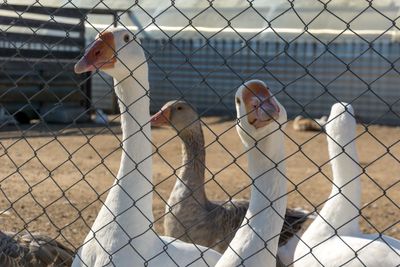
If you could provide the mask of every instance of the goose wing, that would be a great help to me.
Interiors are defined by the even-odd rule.
[[[279,246],[285,245],[291,237],[293,237],[295,233],[296,233],[301,230],[304,223],[309,219],[313,219],[314,217],[311,212],[305,210],[297,209],[286,209],[285,219],[282,230],[280,235]]]
[[[24,233],[20,234],[1,232],[0,230],[0,266],[5,267],[27,267],[62,266],[72,266],[73,251],[51,238],[43,235]]]
[[[248,200],[238,200],[232,199],[234,200],[222,201],[215,201],[209,202],[207,206],[207,210],[209,210],[209,215],[213,217],[213,221],[216,223],[216,227],[219,231],[223,231],[225,235],[234,234],[241,224],[248,208],[249,204]]]
[[[220,217],[220,219],[216,220],[221,222],[225,229],[227,234],[236,231],[241,224],[248,208],[249,204],[248,200],[231,200],[233,201],[221,202],[212,202],[216,205],[222,205],[223,209],[216,213],[216,216]],[[280,237],[279,242],[279,246],[286,244],[289,239],[296,233],[301,230],[303,224],[309,219],[313,218],[310,212],[305,210],[299,209],[287,209],[286,211],[284,223]]]

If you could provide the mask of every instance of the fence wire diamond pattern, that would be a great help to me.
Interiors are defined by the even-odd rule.
[[[235,5],[214,1],[193,1],[163,1],[157,5],[148,0],[118,5],[107,1],[93,2],[69,1],[57,6],[52,1],[37,1],[28,5],[10,1],[0,2],[0,157],[2,164],[0,175],[0,266],[343,266],[400,266],[400,261],[399,148],[399,71],[400,47],[398,43],[400,6],[395,2],[361,1],[350,3],[342,1],[278,1],[274,4],[239,0]]]

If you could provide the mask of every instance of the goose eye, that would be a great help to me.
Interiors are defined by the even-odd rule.
[[[126,43],[128,43],[130,39],[129,35],[127,34],[123,36],[125,37],[123,38]]]
[[[178,105],[177,110],[182,110],[182,108],[183,107],[179,106]]]
[[[239,98],[236,98],[236,103],[238,104],[242,103],[241,102]]]

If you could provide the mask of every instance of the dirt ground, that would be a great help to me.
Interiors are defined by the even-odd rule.
[[[78,247],[86,235],[100,207],[99,194],[103,200],[118,170],[120,156],[119,141],[120,135],[115,136],[108,131],[96,135],[94,130],[85,136],[73,130],[70,134],[56,137],[30,137],[25,139],[7,138],[0,140],[0,220],[1,230],[20,231],[25,228],[32,231],[45,233],[72,247]],[[364,206],[362,213],[364,218],[361,223],[362,229],[367,232],[381,231],[396,238],[400,238],[400,161],[400,128],[379,126],[370,126],[367,133],[364,127],[358,125],[359,136],[357,143],[361,163],[365,170],[362,180],[363,187],[362,200]],[[312,210],[313,206],[320,207],[330,191],[331,172],[328,160],[326,139],[324,133],[312,132],[295,132],[290,121],[286,128],[287,175],[291,181],[288,186],[289,198],[289,207],[299,207]],[[233,160],[244,151],[231,121],[218,122],[218,118],[210,117],[203,120],[209,127],[204,127],[207,149],[207,161],[206,188],[209,198],[223,200],[228,197],[224,191],[239,198],[249,198],[249,189],[241,190],[249,185],[249,180],[239,167],[247,168],[245,155],[240,156],[236,164]],[[162,216],[166,200],[175,180],[174,171],[180,164],[180,142],[171,129],[153,129],[153,139],[155,144],[161,146],[160,152],[168,164],[158,155],[154,157],[154,182],[157,186],[153,204],[157,231],[162,234]]]

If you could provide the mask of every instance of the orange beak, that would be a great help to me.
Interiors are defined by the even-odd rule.
[[[164,109],[162,109],[151,117],[150,121],[152,126],[159,126],[168,125],[170,121],[170,109],[168,108]]]
[[[267,125],[274,120],[278,119],[280,110],[279,106],[276,102],[271,96],[269,89],[263,84],[257,81],[252,81],[247,83],[246,84],[246,89],[243,93],[242,97],[245,104],[246,109],[247,113],[247,119],[249,124],[253,125],[256,129],[261,128]]]
[[[83,57],[76,63],[74,67],[74,71],[78,74],[86,72],[94,71],[98,69],[109,69],[114,67],[116,61],[115,52],[115,44],[114,37],[112,32],[102,32],[99,36],[93,43],[86,51]]]
[[[251,111],[248,115],[249,123],[253,125],[256,129],[261,128],[267,125],[271,122],[278,119],[279,115],[279,107],[273,99],[260,99],[256,97],[254,97],[252,103],[253,111]]]

